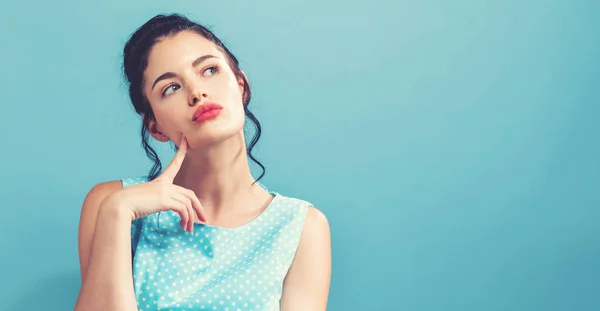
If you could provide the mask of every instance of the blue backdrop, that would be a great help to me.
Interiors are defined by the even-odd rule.
[[[600,187],[600,100],[600,6],[597,1],[473,1],[383,1],[185,1],[170,2],[151,0],[90,2],[58,0],[34,3],[21,1],[3,4],[0,13],[0,127],[1,139],[0,220],[0,310],[68,310],[73,308],[79,286],[77,229],[81,204],[87,191],[97,182],[145,174],[150,164],[140,146],[139,120],[130,106],[119,70],[121,51],[127,36],[150,17],[160,12],[181,12],[209,26],[237,54],[253,88],[253,108],[265,129],[256,154],[267,167],[264,185],[281,193],[310,200],[328,216],[332,230],[333,271],[329,310],[600,310]],[[163,161],[171,160],[169,148],[162,148]]]

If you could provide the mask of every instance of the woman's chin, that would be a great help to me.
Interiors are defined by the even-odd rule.
[[[190,150],[201,149],[223,143],[233,141],[240,141],[243,145],[243,128],[225,128],[222,127],[210,129],[206,128],[200,133],[196,133],[188,135],[188,144]]]

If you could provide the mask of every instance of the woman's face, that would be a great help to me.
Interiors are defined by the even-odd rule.
[[[242,133],[245,118],[242,100],[243,88],[243,80],[235,77],[223,54],[213,43],[196,33],[189,31],[183,31],[173,36],[166,38],[156,43],[149,54],[148,65],[144,74],[144,92],[154,113],[156,120],[150,122],[150,132],[157,140],[164,141],[172,140],[179,145],[181,133],[184,133],[191,149],[200,147],[224,140],[234,135]],[[194,122],[194,114],[200,106],[215,104],[223,108],[208,113]]]

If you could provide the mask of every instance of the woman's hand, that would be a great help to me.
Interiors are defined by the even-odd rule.
[[[128,206],[131,210],[131,221],[161,211],[171,210],[177,212],[181,218],[180,224],[183,229],[193,233],[194,222],[198,220],[205,223],[208,220],[200,202],[193,191],[174,184],[173,181],[181,166],[188,148],[187,141],[182,133],[179,149],[170,163],[164,171],[155,179],[149,182],[138,184],[121,189],[110,196],[117,201],[117,206]]]

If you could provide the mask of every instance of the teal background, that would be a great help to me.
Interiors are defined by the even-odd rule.
[[[90,2],[61,0],[42,2],[6,2],[0,12],[0,129],[1,137],[0,220],[0,310],[72,310],[80,284],[77,251],[77,229],[82,199],[96,182],[146,174],[149,164],[140,145],[138,118],[131,109],[119,70],[121,50],[128,35],[153,15],[163,12],[182,12],[210,27],[237,54],[254,90],[251,105],[265,128],[256,154],[268,168],[263,183],[274,191],[310,200],[327,215],[332,229],[333,273],[328,310],[600,310],[600,140],[598,135],[600,128],[600,3],[596,1],[382,1],[161,1],[151,0]],[[171,160],[168,147],[160,147],[165,161]]]

